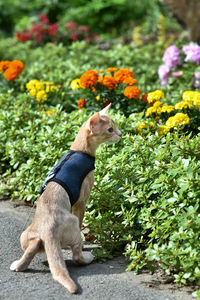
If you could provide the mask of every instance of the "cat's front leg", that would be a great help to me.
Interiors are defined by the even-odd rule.
[[[72,214],[78,217],[79,222],[79,226],[81,230],[83,220],[86,207],[86,203],[83,201],[78,202],[80,201],[78,201],[72,208]]]

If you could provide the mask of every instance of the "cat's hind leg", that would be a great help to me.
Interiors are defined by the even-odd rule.
[[[33,238],[35,239],[32,239],[27,242],[28,244],[23,255],[20,260],[15,261],[11,264],[10,269],[10,270],[18,272],[20,271],[24,271],[28,266],[37,252],[38,252],[41,247],[42,242],[41,239],[37,238]]]

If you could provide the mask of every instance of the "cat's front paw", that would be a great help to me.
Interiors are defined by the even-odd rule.
[[[18,272],[23,271],[26,269],[26,266],[22,265],[20,261],[21,260],[17,260],[15,261],[11,264],[10,269],[12,271]]]
[[[89,264],[93,261],[94,257],[93,254],[92,254],[89,252],[84,252],[82,253],[85,263],[85,264]]]

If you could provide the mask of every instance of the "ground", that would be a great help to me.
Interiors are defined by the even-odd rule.
[[[139,275],[134,275],[133,272],[124,272],[128,264],[123,256],[113,259],[101,264],[97,263],[93,263],[87,266],[77,266],[71,260],[71,253],[67,250],[63,250],[64,257],[69,271],[73,279],[77,284],[79,288],[77,295],[71,295],[59,284],[52,279],[48,266],[45,254],[41,254],[35,257],[27,271],[18,273],[10,271],[9,267],[12,262],[20,257],[22,253],[19,242],[19,237],[24,228],[30,223],[34,213],[34,208],[24,206],[14,207],[13,203],[9,201],[0,201],[0,250],[0,262],[1,266],[0,275],[0,300],[6,299],[25,300],[61,299],[98,300],[163,300],[189,300],[193,299],[191,295],[191,288],[187,287],[179,288],[173,284],[163,284],[163,278],[158,271],[154,276],[147,272],[143,272]],[[86,244],[83,249],[88,250],[94,246]]]

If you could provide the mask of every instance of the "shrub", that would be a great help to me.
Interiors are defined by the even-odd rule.
[[[50,24],[49,20],[46,14],[41,14],[39,17],[37,22],[32,22],[29,28],[25,27],[22,31],[16,31],[15,35],[18,41],[21,42],[31,41],[34,46],[42,45],[48,42],[58,43],[61,42],[65,45],[69,44],[74,41],[80,40],[84,40],[89,43],[90,42],[95,41],[99,38],[95,33],[91,32],[89,27],[85,25],[80,26],[74,22],[67,22],[63,25],[64,29],[56,23]]]
[[[100,70],[99,72],[95,70],[88,70],[82,74],[80,78],[74,79],[71,83],[71,87],[73,91],[76,91],[76,94],[80,97],[84,97],[84,105],[89,109],[96,107],[101,108],[111,103],[113,108],[120,109],[120,111],[127,115],[131,112],[139,111],[143,109],[145,105],[140,89],[136,86],[137,80],[133,77],[133,73],[130,69],[126,68],[117,68],[107,68],[106,71]],[[79,100],[78,104],[79,108],[83,107]],[[83,103],[82,99],[81,103]]]

